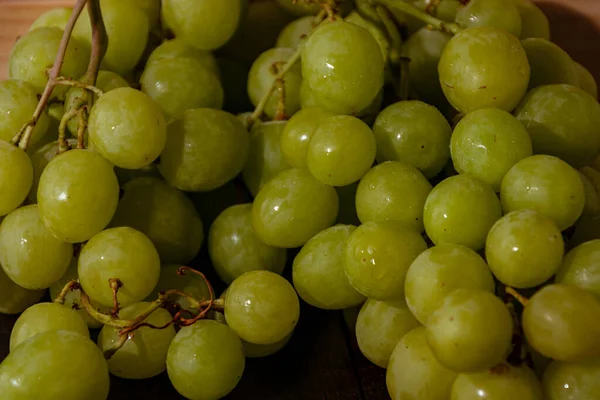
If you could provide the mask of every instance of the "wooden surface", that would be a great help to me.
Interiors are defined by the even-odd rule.
[[[353,334],[346,329],[341,313],[320,311],[303,304],[300,321],[295,333],[287,347],[276,355],[264,359],[248,360],[242,381],[228,398],[250,400],[254,399],[267,400],[372,400],[389,399],[385,385],[385,371],[371,364],[360,354]],[[564,0],[560,1],[543,1],[539,3],[551,20],[553,41],[568,51],[574,59],[589,68],[600,83],[600,0]],[[0,79],[6,78],[6,64],[9,50],[17,37],[27,31],[28,26],[39,14],[51,8],[73,3],[67,0],[38,1],[24,0],[0,0]],[[141,398],[180,399],[170,385],[165,373],[154,379],[142,381],[128,381],[112,378],[110,400]],[[8,340],[15,317],[0,316],[0,361],[8,352]]]

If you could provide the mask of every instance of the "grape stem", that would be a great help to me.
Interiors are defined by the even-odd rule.
[[[67,139],[67,135],[66,131],[68,122],[72,119],[77,117],[79,110],[75,109],[67,110],[61,119],[59,126],[59,136],[58,140],[59,144],[57,153],[60,154],[70,149]]]
[[[528,304],[529,300],[525,297],[516,291],[514,288],[507,286],[505,289],[506,293],[510,295],[516,299],[521,305],[525,307]]]
[[[123,285],[121,281],[119,279],[115,278],[111,278],[110,280],[109,278],[109,287],[110,285],[112,291],[113,307],[110,312],[110,316],[117,317],[120,310],[118,299],[118,291]]]
[[[433,16],[413,5],[402,0],[359,0],[356,2],[367,1],[387,7],[389,9],[395,9],[418,19],[438,30],[449,33],[456,34],[460,33],[463,29],[458,24],[445,22]]]
[[[70,291],[79,289],[80,286],[77,280],[70,280],[63,288],[59,294],[54,301],[55,303],[63,305],[65,301],[66,296]]]
[[[104,93],[102,90],[90,84],[86,84],[82,82],[69,78],[64,77],[60,77],[56,79],[56,85],[62,85],[66,86],[77,87],[93,92],[98,97],[102,96]]]
[[[84,106],[78,110],[78,120],[77,143],[77,148],[79,149],[83,149],[85,148],[84,141],[84,133],[87,126],[87,122],[85,116],[83,115],[87,114],[87,106]]]

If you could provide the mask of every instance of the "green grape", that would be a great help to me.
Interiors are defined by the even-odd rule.
[[[108,398],[109,388],[109,376],[107,364],[101,352],[91,340],[77,333],[61,330],[54,330],[39,334],[19,346],[4,359],[0,366],[0,392],[5,399],[79,400],[104,400]]]
[[[53,65],[64,32],[58,27],[41,27],[27,33],[20,37],[12,49],[9,56],[8,73],[10,78],[27,82],[33,87],[36,93],[42,93],[47,83],[47,68]],[[87,44],[77,38],[73,37],[69,41],[59,76],[79,79],[86,71],[90,55],[90,50]],[[67,91],[67,87],[57,87],[53,92],[53,98]]]
[[[489,27],[476,27],[469,28],[454,36],[448,43],[444,49],[439,64],[439,75],[443,91],[451,104],[463,114],[485,108],[495,107],[511,112],[519,103],[526,92],[530,76],[530,68],[525,51],[516,37],[501,29]]]
[[[471,0],[457,12],[456,18],[456,22],[460,25],[466,28],[475,27],[491,27],[501,29],[519,38],[522,31],[522,21],[517,7],[509,2],[502,0]]]
[[[459,374],[453,385],[450,400],[506,399],[533,400],[543,400],[542,389],[540,383],[532,370],[525,366],[516,367],[508,364],[502,363],[487,371],[478,372],[466,374]]]
[[[568,363],[553,361],[547,368],[544,374],[542,383],[546,400],[565,400],[588,399],[598,398],[600,395],[600,361],[596,360],[577,363]]]
[[[450,395],[451,388],[457,374],[441,365],[432,353],[426,339],[425,327],[418,327],[405,334],[394,349],[390,358],[386,374],[386,384],[388,392],[392,400],[405,400],[409,399],[430,400],[447,400]]]
[[[389,219],[401,222],[420,232],[424,232],[423,217],[423,211],[426,200],[432,189],[432,185],[418,169],[407,163],[399,161],[388,161],[374,167],[361,179],[356,192],[356,209],[358,217],[362,223]]]
[[[427,328],[427,340],[434,355],[441,364],[457,372],[475,372],[490,368],[499,363],[508,355],[511,349],[513,322],[509,311],[502,301],[489,292],[475,289],[457,289],[444,298],[439,308],[434,311],[428,321]]]
[[[206,320],[201,320],[190,326],[182,328],[174,338],[168,350],[167,357],[167,370],[170,381],[175,388],[181,395],[193,400],[216,400],[225,396],[235,388],[244,372],[245,364],[244,349],[242,343],[235,333],[227,326],[216,321]]]
[[[198,254],[204,239],[203,224],[190,199],[181,192],[171,187],[160,179],[151,177],[143,177],[131,181],[122,187],[122,195],[115,214],[111,222],[110,227],[128,226],[145,234],[153,243],[163,263],[189,263]]]
[[[517,210],[528,209],[536,210],[553,220],[561,231],[573,225],[581,215],[585,204],[585,193],[583,183],[576,170],[563,161],[555,157],[547,155],[535,155],[524,159],[516,163],[506,174],[502,181],[501,188],[501,196],[502,206],[505,213]]]
[[[528,88],[532,89],[542,85],[559,84],[567,84],[575,86],[579,86],[579,78],[577,70],[573,61],[569,55],[557,45],[545,39],[537,38],[530,38],[522,41],[522,45],[526,52],[531,69],[531,76]]]
[[[277,38],[276,47],[281,48],[287,48],[296,49],[300,44],[304,43],[314,28],[313,21],[315,20],[314,16],[304,16],[289,23],[282,29]]]
[[[365,29],[349,22],[339,21],[322,25],[309,37],[302,51],[302,74],[318,103],[325,105],[334,112],[342,114],[356,113],[368,107],[376,97],[383,85],[384,73],[384,63],[379,46],[371,34]]]
[[[521,17],[522,24],[521,39],[534,38],[542,38],[550,41],[550,25],[548,19],[542,10],[531,0],[513,0]]]
[[[78,149],[69,151],[52,159],[41,174],[37,195],[40,215],[45,225],[55,237],[61,240],[73,243],[78,243],[86,241],[106,227],[112,218],[117,207],[119,192],[118,182],[111,165],[97,153],[89,150]]]
[[[578,174],[581,179],[584,186],[585,202],[583,210],[582,215],[595,215],[600,213],[600,199],[593,183],[585,174],[578,170]],[[589,168],[588,166],[583,168]]]
[[[440,19],[447,22],[451,22],[455,21],[457,13],[461,9],[463,5],[460,0],[440,0],[436,7],[435,12],[436,16]]]
[[[346,240],[357,227],[350,225],[336,225],[317,234],[305,244],[295,258],[293,264],[293,283],[298,294],[304,301],[313,306],[321,309],[334,310],[343,309],[358,305],[365,301],[365,297],[356,291],[350,284],[345,274],[343,264],[343,247]]]
[[[527,130],[515,117],[506,111],[493,108],[488,108],[475,111],[466,115],[456,126],[452,134],[450,149],[454,166],[459,173],[475,178],[492,186],[496,192],[499,192],[502,179],[514,164],[523,159],[532,155],[532,146],[531,139]]]
[[[355,183],[345,186],[335,188],[339,199],[339,206],[338,217],[335,223],[341,224],[360,225],[360,221],[357,214],[355,198],[359,182],[355,182]]]
[[[180,38],[176,38],[165,41],[153,50],[145,64],[148,65],[156,61],[167,59],[182,58],[180,57],[194,58],[201,62],[205,68],[211,71],[218,76],[220,75],[220,71],[219,66],[215,57],[210,51],[202,50],[196,48],[188,44]]]
[[[140,232],[128,227],[119,227],[105,230],[92,237],[83,248],[80,255],[78,265],[79,282],[87,294],[101,305],[109,307],[113,305],[112,289],[109,285],[109,279],[120,279],[122,286],[118,293],[118,299],[121,306],[125,306],[141,301],[149,295],[158,282],[160,271],[160,262],[158,254],[151,241]]]
[[[573,286],[558,283],[546,286],[532,296],[525,307],[522,317],[522,326],[527,340],[531,347],[543,355],[558,361],[575,362],[596,358],[600,355],[600,326],[599,322],[600,312],[600,300],[593,294],[583,289]]]
[[[385,108],[377,117],[373,129],[377,142],[377,158],[378,162],[391,161],[403,161],[416,167],[428,178],[432,178],[440,172],[449,159],[449,145],[452,132],[451,128],[444,116],[434,107],[419,101],[400,101]]]
[[[110,374],[127,379],[147,379],[162,373],[166,368],[167,353],[170,345],[176,334],[174,326],[172,325],[164,329],[152,329],[148,327],[142,327],[136,330],[132,338],[127,339],[125,343],[107,362]],[[104,352],[114,347],[120,340],[118,329],[105,324],[98,337],[98,347]],[[131,304],[119,312],[119,319],[132,320],[147,310],[151,303],[145,302]],[[173,319],[167,310],[159,308],[150,315],[143,322],[161,327]]]
[[[39,301],[46,292],[42,290],[29,290],[21,287],[11,280],[6,274],[2,268],[0,268],[0,314],[16,315],[21,313],[26,309]]]
[[[315,97],[306,80],[303,80],[300,86],[300,101],[301,109],[316,107],[321,108],[328,110],[326,105],[321,105],[316,101]]]
[[[159,169],[164,179],[171,185],[178,189],[186,191],[208,191],[216,189],[231,180],[240,173],[248,157],[249,149],[249,137],[242,123],[235,116],[220,110],[206,108],[189,110],[171,120],[168,126],[168,136],[165,148],[161,155]]]
[[[279,275],[269,271],[250,271],[235,279],[227,290],[227,295],[225,299],[225,315],[228,325],[241,339],[254,344],[271,344],[281,341],[293,331],[298,321],[300,311],[298,297],[291,284]]]
[[[587,68],[580,64],[574,61],[575,67],[577,71],[579,82],[578,86],[589,94],[596,99],[598,99],[598,86],[594,77]]]
[[[203,108],[213,108],[218,109],[222,108],[224,101],[224,92],[218,77],[215,72],[207,68],[198,57],[184,57],[162,58],[147,65],[140,79],[142,91],[148,94],[160,107],[167,117],[173,118],[190,109]]]
[[[307,166],[312,175],[320,181],[331,186],[346,186],[361,179],[369,170],[375,161],[376,147],[375,137],[368,125],[356,117],[343,115],[328,118],[322,121],[310,137],[307,148]]]
[[[46,228],[41,218],[37,205],[29,205],[15,210],[5,218],[0,226],[0,264],[10,279],[23,288],[34,290],[44,289],[49,287],[61,278],[67,270],[73,254],[73,246],[68,243],[54,237]]]
[[[31,161],[25,152],[7,142],[0,140],[0,193],[3,193],[0,197],[0,216],[7,215],[18,207],[25,199],[32,185],[33,177],[33,169]]]
[[[576,286],[583,289],[600,296],[600,259],[600,240],[595,239],[581,244],[569,251],[565,257],[562,264],[556,274],[555,282]]]
[[[164,17],[167,24],[174,32],[176,37],[180,37],[189,44],[201,50],[213,50],[219,48],[229,41],[236,31],[242,17],[242,0],[225,0],[217,2],[210,0],[164,0],[162,4]]]
[[[489,232],[487,238],[485,252],[487,261],[493,274],[504,284],[518,288],[532,288],[542,284],[555,274],[561,264],[564,253],[564,243],[560,230],[551,219],[536,211],[528,209],[524,209],[510,212],[496,222]]]
[[[56,27],[64,30],[72,13],[73,9],[70,7],[63,7],[59,8],[53,8],[45,12],[38,17],[36,19],[29,27],[29,31],[39,28],[44,27]]]
[[[435,244],[450,243],[463,245],[477,251],[484,247],[486,236],[492,226],[502,215],[501,203],[491,186],[468,176],[458,175],[446,179],[433,188],[425,203],[423,220],[425,228],[427,234]]]
[[[408,34],[411,35],[426,25],[422,20],[407,13],[403,10],[395,7],[394,1],[386,1],[385,5],[393,16],[398,25],[407,31]],[[402,2],[407,3],[423,11],[425,11],[427,7],[427,0],[401,0]],[[454,18],[452,20],[448,22],[453,22]]]
[[[34,305],[25,310],[16,321],[12,329],[10,337],[10,352],[14,351],[20,344],[35,336],[40,333],[55,330],[59,330],[75,332],[89,339],[89,331],[87,325],[75,310],[69,309],[64,307],[59,304],[50,302],[42,302]]]
[[[545,85],[537,88],[528,93],[516,110],[515,115],[528,130],[532,140],[534,153],[551,155],[559,157],[577,168],[591,163],[596,157],[600,151],[600,104],[590,95],[578,88],[567,85]]]
[[[139,8],[147,15],[148,19],[148,26],[150,31],[157,28],[160,22],[160,16],[161,0],[133,0],[133,3]]]
[[[10,142],[15,135],[19,132],[24,125],[30,121],[37,106],[38,100],[34,88],[27,83],[22,81],[9,79],[0,81],[0,118],[2,118],[2,124],[0,127],[0,140]],[[49,129],[50,120],[46,111],[42,113],[33,131],[29,144],[33,145],[40,141]]]
[[[254,201],[252,211],[252,226],[259,240],[268,245],[277,247],[290,248],[300,247],[315,235],[333,224],[337,217],[339,206],[339,199],[335,189],[316,180],[307,170],[299,169],[288,169],[281,172],[265,184],[258,193]]]
[[[224,93],[224,100],[223,109],[232,113],[237,113],[246,111],[253,108],[247,94],[247,79],[250,67],[234,59],[226,58],[219,58],[218,62],[222,85]]]
[[[391,41],[388,36],[386,31],[381,28],[380,26],[365,18],[361,15],[357,10],[352,11],[345,17],[345,21],[352,23],[365,29],[370,33],[377,42],[380,48],[383,57],[384,63],[388,63],[390,52],[392,50],[392,45]],[[395,51],[400,49],[393,49]]]
[[[427,245],[417,230],[410,226],[393,220],[367,222],[358,227],[345,242],[343,252],[343,263],[345,272],[352,286],[359,292],[372,299],[381,300],[392,300],[397,299],[404,295],[404,289],[406,274],[410,265],[418,255],[427,249]]]
[[[362,307],[358,315],[356,326],[356,336],[359,348],[365,357],[378,366],[387,369],[390,357],[396,345],[402,338],[407,333],[420,325],[408,308],[404,300],[390,301],[385,302],[369,299]]]
[[[420,323],[426,325],[431,315],[442,303],[445,297],[456,289],[469,289],[485,291],[493,293],[495,284],[488,266],[482,258],[475,251],[463,246],[449,243],[432,247],[420,254],[413,262],[407,272],[405,286],[405,294],[407,305]]]
[[[228,284],[246,272],[256,270],[268,270],[280,274],[282,273],[286,263],[286,250],[266,245],[259,240],[253,230],[251,220],[252,204],[248,203],[229,207],[218,216],[210,228],[208,239],[208,250],[212,264],[222,281]]]
[[[293,333],[293,332],[282,340],[273,344],[266,344],[268,345],[260,344],[254,344],[246,341],[242,341],[246,358],[260,358],[267,357],[274,354],[278,352],[285,347],[291,338]]]
[[[101,64],[101,68],[125,75],[133,70],[142,56],[147,43],[150,29],[148,14],[133,1],[109,0],[100,0],[102,16],[108,37],[108,46]],[[83,13],[78,19],[73,32],[74,37],[84,41],[91,46],[92,38],[92,28],[87,13]]]

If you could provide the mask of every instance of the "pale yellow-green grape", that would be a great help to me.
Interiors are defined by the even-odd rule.
[[[128,227],[122,227],[104,230],[93,237],[84,245],[79,258],[78,267],[79,281],[85,292],[101,305],[109,307],[113,305],[112,287],[108,284],[110,279],[119,279],[123,285],[118,292],[118,300],[121,306],[125,306],[141,301],[149,295],[156,285],[159,279],[160,269],[160,262],[158,254],[151,241],[140,232]]]
[[[432,185],[418,169],[408,163],[397,161],[387,161],[372,168],[360,181],[355,198],[357,215],[362,223],[389,219],[401,222],[415,229],[420,232],[424,232],[423,217],[423,211],[426,200],[432,189]]]
[[[508,212],[525,209],[533,209],[552,219],[561,231],[573,225],[582,214],[585,203],[585,192],[583,183],[576,170],[559,158],[547,155],[535,155],[524,159],[516,163],[506,174],[502,181],[500,195],[504,212]]]
[[[499,192],[502,179],[512,166],[522,159],[532,155],[532,143],[528,132],[522,124],[512,115],[506,111],[493,108],[488,108],[475,111],[466,115],[456,126],[452,133],[450,149],[454,166],[459,173],[478,179],[492,186],[496,192]]]
[[[300,100],[301,108],[303,109],[316,107],[326,109],[330,111],[326,104],[322,105],[317,102],[313,93],[308,84],[306,80],[303,80],[300,86]],[[338,114],[340,113],[335,113]]]
[[[73,254],[73,246],[69,243],[56,238],[47,230],[40,216],[37,205],[30,205],[18,209],[9,214],[2,222],[0,226],[0,264],[9,278],[19,285],[27,289],[36,290],[48,288],[62,277],[67,270]]]
[[[500,202],[491,186],[473,178],[463,175],[457,175],[446,179],[433,188],[425,203],[424,214],[424,222],[426,233],[435,244],[449,243],[460,244],[478,251],[484,247],[486,236],[489,230],[496,221],[502,217],[502,210]]]
[[[513,328],[513,322],[510,313],[504,303],[492,293],[486,291],[474,289],[457,289],[444,298],[439,308],[434,311],[427,323],[427,340],[437,360],[444,366],[457,372],[475,372],[490,368],[501,362],[510,353]]]
[[[242,0],[224,0],[217,2],[210,0],[164,0],[162,4],[162,10],[166,23],[174,32],[176,37],[180,37],[189,44],[201,50],[214,50],[224,45],[234,34],[237,29],[242,18]]]
[[[445,95],[453,106],[462,113],[472,112],[478,109],[494,107],[508,111],[512,111],[519,103],[526,92],[530,76],[530,68],[525,51],[516,37],[501,29],[489,27],[476,27],[469,28],[454,36],[448,43],[444,49],[439,64],[440,81]]]
[[[258,193],[254,201],[252,211],[252,226],[259,240],[271,246],[289,248],[300,247],[315,235],[333,224],[337,217],[339,206],[339,199],[337,193],[333,187],[325,185],[314,178],[309,171],[302,169],[288,169],[281,172],[265,184]]]
[[[596,81],[594,77],[587,68],[580,64],[576,62],[574,62],[578,75],[579,79],[579,87],[585,91],[596,99],[598,98],[598,86]]]
[[[388,301],[380,301],[369,299],[362,307],[358,315],[356,323],[356,336],[359,348],[365,357],[378,366],[384,368],[388,367],[389,359],[396,345],[402,338],[407,333],[420,325],[408,308],[404,300]]]
[[[0,140],[8,142],[22,129],[24,125],[30,121],[37,106],[38,101],[35,90],[30,84],[19,80],[9,79],[0,82],[0,116],[2,123],[0,126]],[[29,144],[33,145],[40,141],[49,128],[50,122],[47,112],[43,111],[33,131]]]
[[[358,227],[345,242],[343,252],[343,259],[344,269],[351,285],[359,292],[370,298],[378,300],[393,300],[401,298],[404,294],[404,289],[406,274],[410,265],[419,254],[427,249],[426,243],[417,230],[410,226],[393,220],[367,222]]]
[[[208,249],[212,265],[222,281],[228,284],[246,272],[256,270],[268,270],[280,274],[282,273],[286,263],[286,250],[264,244],[258,238],[254,232],[251,220],[252,204],[248,203],[229,207],[218,216],[210,228],[208,238]]]
[[[531,0],[513,0],[521,16],[522,26],[521,38],[524,39],[533,37],[547,39],[545,40],[550,40],[550,27],[549,20],[541,9]]]
[[[495,284],[488,266],[479,254],[469,248],[455,244],[442,244],[430,248],[419,255],[411,264],[406,276],[405,289],[405,296],[408,307],[415,316],[425,326],[433,312],[439,307],[446,296],[456,289],[476,289],[493,293]]]
[[[11,331],[10,340],[10,352],[14,351],[17,346],[40,333],[55,330],[63,330],[77,333],[89,339],[89,333],[88,326],[75,310],[70,309],[63,307],[59,304],[50,302],[43,302],[30,307],[23,312],[16,321]]]
[[[33,169],[31,161],[25,152],[7,142],[0,140],[0,193],[3,193],[0,197],[0,216],[7,215],[18,207],[25,199],[32,185],[33,179]]]
[[[522,45],[526,52],[531,69],[531,76],[528,88],[532,89],[539,86],[553,84],[567,84],[575,86],[579,86],[579,76],[574,62],[569,55],[557,45],[545,39],[537,38],[530,38],[522,41]]]
[[[129,169],[137,169],[145,167],[154,161],[161,153],[164,148],[167,138],[167,128],[165,119],[158,104],[147,95],[140,91],[129,87],[115,89],[103,95],[92,107],[88,124],[89,140],[94,144],[94,150],[118,167]]]
[[[392,400],[404,400],[408,399],[421,400],[447,400],[450,395],[451,388],[457,374],[441,365],[432,353],[427,341],[424,327],[418,327],[405,334],[394,349],[390,358],[386,374],[386,384],[388,392]]]
[[[276,47],[281,48],[289,48],[296,49],[300,44],[304,43],[314,27],[313,22],[316,18],[313,16],[303,16],[289,23],[282,29],[277,38]]]
[[[339,198],[339,211],[336,223],[342,224],[355,225],[357,226],[361,224],[356,211],[356,193],[359,182],[355,182],[355,183],[345,186],[335,188]]]
[[[419,101],[401,101],[388,106],[377,116],[373,129],[377,142],[377,162],[392,161],[402,161],[416,167],[428,178],[432,178],[438,174],[447,162],[450,156],[449,145],[452,130],[449,124],[442,114],[434,107]]]
[[[225,315],[227,323],[240,338],[246,341],[257,344],[271,344],[281,341],[293,331],[298,321],[300,312],[298,296],[289,282],[280,276],[270,271],[250,271],[239,277],[229,286],[225,300]]]
[[[578,174],[581,179],[584,186],[585,200],[584,208],[582,214],[583,215],[595,215],[600,213],[600,200],[598,196],[598,193],[593,183],[585,174],[578,170]],[[589,168],[588,166],[583,168]]]
[[[599,398],[600,394],[600,361],[596,360],[577,363],[567,363],[555,361],[550,364],[544,373],[542,382],[546,400],[563,400],[592,399]]]
[[[542,284],[554,275],[561,264],[564,253],[564,244],[562,235],[558,227],[551,219],[536,211],[527,209],[506,213],[490,230],[487,237],[485,252],[487,261],[495,277],[506,285],[518,288],[531,288]]]
[[[146,63],[147,65],[155,61],[184,57],[194,58],[201,62],[206,68],[212,71],[215,75],[219,76],[220,74],[219,66],[215,57],[212,52],[198,49],[190,45],[180,38],[174,38],[165,41],[153,50]]]
[[[492,27],[504,30],[512,34],[518,38],[521,36],[522,24],[520,14],[516,6],[504,0],[471,0],[457,12],[456,18],[456,22],[463,27],[467,28],[474,27]]]
[[[577,168],[590,164],[598,155],[600,151],[600,104],[590,95],[577,87],[566,85],[545,85],[532,90],[523,100],[515,112],[516,116],[528,130],[532,140],[534,153],[552,155],[560,158]]]
[[[453,385],[450,400],[506,399],[533,400],[543,400],[541,384],[531,369],[525,365],[516,367],[506,363],[501,363],[489,370],[466,374],[459,374]]]
[[[600,240],[592,240],[579,245],[568,252],[564,259],[562,264],[556,274],[555,282],[576,286],[595,294],[600,297]]]
[[[77,333],[61,330],[54,330],[39,334],[19,346],[4,359],[0,366],[0,392],[4,399],[15,399],[24,400],[33,399],[56,400],[104,400],[108,398],[109,388],[109,376],[107,364],[102,354],[95,344],[87,338]]]
[[[256,196],[261,188],[269,181],[282,171],[290,168],[283,155],[281,146],[282,142],[282,136],[287,126],[286,121],[271,121],[255,124],[249,133],[250,137],[249,154],[245,165],[242,171],[242,177],[245,184],[252,195]]]
[[[525,307],[522,317],[522,326],[527,340],[531,347],[543,355],[558,361],[577,362],[597,358],[600,354],[600,299],[592,293],[578,287],[557,283],[543,287],[533,295]]]
[[[177,334],[170,345],[167,356],[167,370],[170,381],[177,391],[183,396],[189,399],[208,400],[216,400],[224,397],[236,387],[244,371],[245,365],[244,349],[242,343],[233,330],[215,320],[201,320],[190,326],[182,328]]]
[[[49,10],[37,17],[35,21],[29,26],[29,31],[39,28],[44,27],[56,27],[64,30],[67,23],[72,13],[73,9],[69,7],[63,7],[61,8],[54,8]]]
[[[262,98],[271,87],[279,70],[293,54],[294,50],[290,48],[272,48],[262,53],[253,63],[250,69],[248,77],[247,89],[249,97],[253,105],[257,106]],[[284,91],[284,115],[291,116],[300,109],[300,85],[302,81],[302,75],[300,62],[296,62],[282,79]],[[278,107],[281,97],[281,92],[278,87],[272,92],[264,109],[266,116],[271,119],[277,115],[278,111]]]
[[[7,315],[19,314],[26,309],[39,301],[46,292],[42,290],[30,290],[23,288],[12,281],[5,273],[1,267],[0,269],[0,314],[9,314]]]
[[[371,34],[365,29],[349,22],[337,21],[322,25],[311,35],[305,44],[302,54],[302,74],[314,96],[317,102],[335,112],[342,114],[357,113],[370,105],[378,94],[383,84],[384,72],[384,63],[379,46]]]
[[[55,27],[41,27],[27,33],[20,37],[10,52],[8,70],[9,78],[25,81],[33,87],[36,93],[42,93],[47,83],[47,69],[53,65],[59,48],[63,33],[62,29]],[[90,55],[89,45],[77,38],[72,38],[69,42],[59,76],[79,79],[86,71]],[[53,92],[53,98],[67,91],[67,87],[57,87]]]
[[[365,29],[370,33],[377,42],[380,48],[383,57],[384,63],[388,62],[391,50],[393,49],[391,40],[384,29],[370,20],[364,18],[360,13],[356,11],[352,11],[345,17],[345,21],[352,23]],[[399,50],[398,48],[393,50]]]
[[[369,170],[375,161],[376,147],[375,137],[368,125],[356,117],[343,115],[328,118],[321,122],[310,138],[307,147],[307,166],[312,175],[320,181],[331,186],[345,186],[360,180]]]
[[[148,14],[131,1],[113,0],[101,0],[100,5],[102,16],[108,37],[108,45],[106,54],[102,60],[101,68],[125,75],[132,71],[142,56],[148,40],[149,32],[149,25]],[[83,12],[78,19],[73,32],[73,36],[91,45],[92,39],[92,31],[88,14]]]
[[[240,173],[247,159],[249,151],[249,136],[241,122],[233,115],[220,110],[205,108],[201,109],[188,110],[171,121],[168,126],[168,136],[165,148],[161,155],[159,170],[167,182],[178,189],[186,191],[208,191],[216,189],[231,180]]]
[[[30,153],[30,157],[33,168],[33,179],[31,187],[27,197],[32,203],[37,203],[37,195],[40,179],[43,172],[46,167],[53,158],[57,156],[59,144],[57,140],[55,140]],[[77,144],[77,139],[68,139],[68,143],[71,148],[76,148]]]
[[[199,301],[210,300],[210,291],[205,281],[199,275],[186,271],[183,276],[176,273],[182,266],[178,264],[171,265],[164,265],[161,267],[159,280],[152,292],[144,301],[156,301],[159,291],[179,290],[190,295]],[[190,310],[192,313],[197,314],[198,310],[190,309],[189,302],[184,298],[178,297],[173,301],[178,304],[184,309]]]
[[[143,233],[151,240],[159,254],[162,263],[189,263],[198,254],[204,239],[203,224],[190,199],[183,193],[171,187],[159,178],[143,177],[131,181],[122,187],[122,194],[114,216],[110,224],[111,227],[126,226],[133,228]]]
[[[202,60],[197,57],[186,56],[184,57],[164,58],[148,63],[140,79],[142,91],[148,94],[160,107],[167,117],[173,118],[190,109],[203,108],[213,108],[218,109],[222,108],[224,101],[224,92],[218,76],[213,70],[209,69]]]
[[[244,348],[245,358],[260,358],[267,357],[274,354],[278,352],[285,347],[291,338],[293,334],[293,332],[281,341],[271,344],[264,345],[258,344],[254,344],[249,342],[243,341],[242,342]]]
[[[119,192],[118,181],[111,165],[96,152],[76,148],[52,159],[41,174],[37,195],[40,215],[45,225],[58,239],[73,243],[78,243],[86,241],[106,227],[112,218],[117,207]]]
[[[357,227],[350,225],[336,225],[317,234],[305,244],[295,258],[293,264],[293,284],[300,297],[314,307],[331,310],[343,309],[358,305],[365,301],[365,297],[356,291],[350,284],[344,272],[343,259],[343,251],[344,243]]]
[[[161,0],[133,0],[134,4],[145,12],[148,18],[148,26],[150,31],[158,27],[160,20],[160,16]]]
[[[107,361],[110,373],[116,376],[127,379],[145,379],[153,377],[163,372],[166,368],[166,360],[169,347],[176,334],[174,326],[172,325],[164,329],[153,329],[149,327],[142,327],[136,330],[132,338],[126,340],[125,344]],[[103,352],[115,346],[120,340],[118,329],[105,324],[98,337],[98,346]],[[119,311],[119,319],[132,320],[145,311],[152,304],[148,302],[133,303]],[[159,308],[143,321],[159,328],[173,319],[167,310]]]

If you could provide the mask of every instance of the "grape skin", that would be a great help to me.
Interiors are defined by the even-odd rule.
[[[597,260],[600,260],[600,240],[592,240],[579,245],[571,250],[565,257],[562,264],[556,274],[555,282],[576,286],[589,291],[600,297],[600,265]]]
[[[307,37],[313,29],[314,16],[308,15],[297,19],[291,22],[284,27],[279,34],[276,44],[276,47],[281,48],[287,48],[296,49],[301,43],[305,42]]]
[[[557,361],[553,361],[545,370],[542,381],[546,400],[564,400],[587,399],[596,399],[600,394],[600,361],[596,360],[577,363],[566,363]]]
[[[542,10],[533,2],[529,0],[513,0],[521,16],[522,26],[521,39],[534,38],[542,38],[550,41],[550,24],[548,19]]]
[[[529,84],[529,89],[544,85],[557,84],[566,84],[575,86],[579,86],[579,76],[574,62],[568,54],[558,46],[548,40],[537,38],[530,38],[522,41],[522,45],[527,55],[529,63],[531,67],[531,76]]]
[[[39,28],[44,27],[56,27],[64,30],[67,23],[72,13],[73,9],[69,7],[63,7],[59,8],[54,8],[47,11],[39,16],[29,27],[29,31]]]
[[[0,116],[2,119],[2,124],[0,127],[0,139],[9,143],[12,139],[31,118],[37,106],[38,102],[35,89],[29,84],[23,81],[9,79],[0,82]],[[40,141],[45,134],[49,127],[50,121],[47,112],[43,112],[40,117],[34,129],[29,144],[33,145]]]
[[[149,65],[154,62],[164,59],[170,59],[182,57],[187,57],[194,58],[201,62],[206,68],[212,71],[215,75],[219,76],[220,74],[219,66],[215,57],[210,51],[201,50],[189,45],[182,38],[174,38],[165,41],[155,48],[149,56],[146,65]]]
[[[0,140],[0,193],[3,193],[0,197],[0,216],[5,216],[17,208],[25,199],[32,185],[33,179],[33,166],[27,154],[16,147],[4,141]]]
[[[492,399],[496,398],[526,400],[543,400],[541,385],[534,373],[526,366],[515,367],[505,363],[501,363],[487,371],[468,374],[459,374],[453,385],[450,400],[476,400],[484,398]]]
[[[578,74],[579,82],[579,87],[596,99],[598,99],[598,86],[596,81],[594,77],[587,68],[580,64],[576,62],[574,62]]]
[[[3,314],[13,315],[22,313],[26,309],[39,301],[46,292],[42,290],[36,290],[34,291],[25,289],[15,283],[7,276],[2,268],[0,268],[0,313]]]
[[[521,36],[522,28],[522,23],[520,15],[516,7],[509,2],[502,0],[472,0],[457,11],[456,20],[458,24],[467,28],[471,27],[482,26],[493,27],[505,30],[518,38]]]

